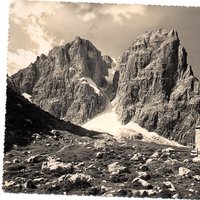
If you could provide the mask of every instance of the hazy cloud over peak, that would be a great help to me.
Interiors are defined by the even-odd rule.
[[[62,5],[57,3],[53,3],[37,2],[28,2],[24,0],[16,1],[13,0],[10,6],[10,26],[17,24],[21,26],[21,28],[14,31],[20,31],[25,33],[30,41],[35,44],[31,49],[30,45],[30,50],[26,50],[22,47],[24,46],[23,42],[23,38],[20,38],[21,41],[22,42],[21,47],[15,50],[11,46],[8,56],[8,73],[11,74],[15,72],[19,69],[28,65],[35,60],[36,56],[43,53],[47,53],[56,43],[55,40],[54,35],[49,32],[43,27],[46,22],[46,18],[50,15],[55,14],[57,9],[62,7]],[[18,40],[19,38],[15,38],[10,45],[16,45],[14,40]],[[14,37],[14,35],[10,35],[10,37]]]
[[[147,10],[147,7],[140,5],[120,5],[122,6],[116,5],[111,5],[111,6],[104,10],[103,13],[106,14],[111,15],[113,18],[115,22],[123,23],[122,22],[123,18],[129,19],[131,18],[133,14],[142,15],[144,15],[146,10]]]
[[[100,15],[107,15],[112,17],[115,22],[117,22],[121,24],[123,20],[123,18],[131,18],[131,17],[133,14],[142,15],[144,14],[147,7],[140,5],[123,5],[111,4],[107,5],[103,4],[95,4],[97,5],[91,4],[80,4],[79,3],[78,8],[76,11],[78,14],[78,18],[84,21],[88,21],[98,17]]]

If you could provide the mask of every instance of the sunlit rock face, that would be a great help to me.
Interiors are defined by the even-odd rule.
[[[137,38],[130,48],[124,52],[120,59],[120,63],[118,63],[119,75],[118,87],[116,97],[116,111],[123,123],[127,123],[132,120],[150,131],[155,131],[168,138],[173,139],[181,143],[192,142],[193,139],[196,122],[199,117],[200,109],[200,84],[193,74],[192,69],[187,63],[187,55],[186,50],[181,46],[177,31],[173,30],[169,31],[161,29],[157,29],[157,30],[146,33]]]
[[[10,78],[19,90],[21,94],[26,93],[31,95],[33,103],[57,117],[74,123],[81,124],[91,118],[98,113],[104,110],[106,99],[104,94],[97,88],[104,87],[106,84],[105,76],[108,75],[108,65],[103,58],[100,51],[96,49],[92,43],[77,36],[74,41],[58,47],[54,47],[47,56],[44,55],[38,56],[35,62],[30,64],[27,68],[21,70]]]

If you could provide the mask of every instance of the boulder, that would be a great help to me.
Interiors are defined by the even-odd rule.
[[[46,182],[48,180],[45,178],[40,177],[42,178],[37,178],[33,179],[33,182],[35,185]]]
[[[147,165],[148,164],[153,162],[157,160],[156,159],[150,158],[146,160]]]
[[[149,173],[147,172],[138,172],[138,178],[140,178],[144,180],[149,180],[151,177]]]
[[[5,187],[10,187],[16,184],[14,181],[5,181],[3,185]]]
[[[166,182],[163,182],[163,187],[168,189],[168,190],[172,192],[176,191],[175,187],[172,182],[168,181],[164,181]]]
[[[150,157],[151,158],[157,158],[161,155],[157,152],[153,153]]]
[[[104,193],[110,190],[111,188],[104,185],[102,185],[101,188],[101,193]]]
[[[9,165],[13,162],[8,161],[5,161],[4,163],[5,165]]]
[[[90,175],[86,175],[81,173],[76,173],[78,174],[69,175],[68,181],[69,179],[69,181],[74,183],[78,181],[85,181],[89,182],[93,179],[92,178]]]
[[[143,161],[144,159],[142,154],[141,153],[138,153],[134,154],[134,156],[129,160],[132,161]]]
[[[198,156],[192,159],[192,161],[196,163],[196,162],[199,163],[200,163],[200,155],[198,155]]]
[[[159,158],[159,160],[162,159],[160,160],[165,160],[166,162],[167,159],[171,159],[169,158],[170,154],[169,152],[165,152],[161,154]]]
[[[194,175],[193,178],[194,180],[199,181],[200,181],[200,175]]]
[[[175,159],[168,158],[167,161],[166,159],[164,163],[168,165],[175,165],[178,161]]]
[[[104,153],[102,152],[97,152],[96,155],[97,160],[98,159],[102,159],[104,155]]]
[[[137,188],[144,189],[153,189],[153,186],[151,184],[144,180],[139,178],[136,178],[132,181],[133,187],[139,189]]]
[[[41,170],[48,171],[56,171],[62,173],[72,173],[73,171],[73,165],[70,163],[66,163],[59,161],[61,159],[56,159],[52,157],[50,157],[49,156],[48,161],[43,162],[42,165],[42,166]]]
[[[24,185],[25,188],[32,189],[37,189],[37,187],[32,180],[28,180]]]
[[[173,194],[173,192],[172,192],[166,188],[164,189],[160,189],[157,194],[157,197],[161,198],[165,198],[168,199],[172,198]]]
[[[26,161],[29,163],[35,163],[39,162],[39,160],[42,156],[38,154],[33,156],[32,156],[27,159]]]
[[[61,133],[57,130],[53,129],[50,131],[53,135],[55,135],[59,136],[60,134]]]
[[[15,164],[15,163],[19,163],[19,160],[17,159],[13,159],[12,163]]]
[[[189,159],[185,159],[184,158],[183,163],[189,163]]]
[[[184,167],[180,167],[179,170],[179,175],[182,176],[187,175],[192,171],[189,169]]]
[[[74,189],[82,188],[86,188],[91,186],[91,182],[93,179],[90,175],[86,175],[81,173],[78,173],[70,175],[67,176],[67,180],[69,184],[69,189],[76,188]]]
[[[137,168],[140,170],[144,172],[149,171],[149,167],[146,165],[141,165]]]
[[[169,153],[174,151],[174,149],[170,147],[167,148],[163,149],[162,148],[162,153]]]
[[[108,172],[112,174],[112,175],[119,174],[125,172],[127,172],[128,169],[126,169],[128,168],[121,165],[117,162],[115,162],[108,165]]]
[[[42,136],[40,134],[36,133],[35,132],[32,136],[32,138],[39,140],[43,139],[42,138]]]

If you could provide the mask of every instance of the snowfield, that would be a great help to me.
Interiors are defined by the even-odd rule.
[[[139,135],[143,135],[141,141],[150,142],[148,143],[153,142],[159,144],[164,144],[174,146],[183,146],[178,143],[172,140],[167,139],[154,132],[150,132],[143,128],[138,125],[137,123],[131,122],[125,125],[121,124],[116,113],[115,112],[110,102],[107,105],[106,109],[101,113],[96,115],[94,118],[87,122],[81,127],[83,127],[87,129],[101,132],[105,132],[110,134],[114,136],[118,141],[123,141],[124,138],[129,139],[133,139]]]
[[[26,93],[23,93],[22,96],[27,99],[31,102],[32,102],[31,98],[32,96]]]
[[[113,78],[115,72],[116,71],[112,69],[108,69],[108,76],[105,76],[106,81],[111,84],[112,84]]]

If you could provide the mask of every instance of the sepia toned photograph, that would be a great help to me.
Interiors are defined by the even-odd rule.
[[[9,8],[9,30],[7,56],[7,78],[5,125],[3,153],[3,177],[2,188],[5,193],[20,194],[31,194],[62,195],[69,199],[71,195],[84,196],[142,198],[199,199],[200,195],[200,44],[200,7],[168,6],[133,4],[81,3],[45,1],[11,0]]]

